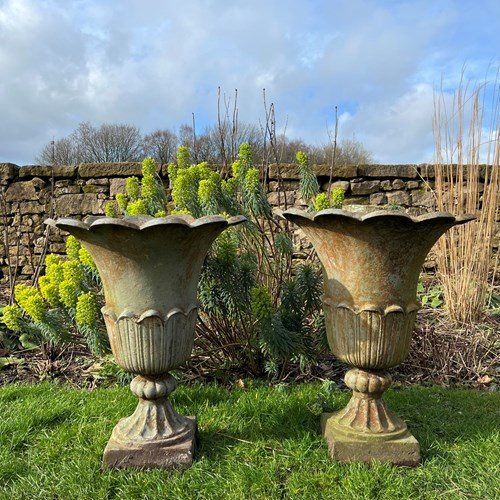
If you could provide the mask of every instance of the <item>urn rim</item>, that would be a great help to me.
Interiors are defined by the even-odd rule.
[[[65,230],[65,227],[72,227],[88,231],[92,231],[102,226],[127,228],[138,231],[143,231],[157,227],[184,227],[191,229],[209,225],[222,224],[225,226],[231,226],[239,224],[247,220],[246,216],[240,215],[233,216],[228,219],[220,215],[212,215],[201,217],[196,219],[190,215],[186,214],[180,214],[176,215],[170,215],[163,217],[155,217],[146,215],[136,216],[125,216],[122,218],[118,218],[103,216],[88,216],[82,221],[69,217],[63,217],[56,219],[48,218],[43,222],[47,225]]]
[[[312,222],[318,222],[325,219],[337,218],[362,223],[368,223],[372,221],[381,219],[406,221],[411,224],[417,225],[429,222],[437,222],[450,223],[454,225],[462,224],[476,219],[476,215],[470,214],[460,215],[456,216],[448,212],[432,212],[417,216],[412,216],[404,212],[389,212],[386,210],[377,210],[363,215],[353,212],[341,209],[330,208],[322,210],[318,212],[307,212],[303,210],[295,208],[290,208],[280,214],[288,220],[301,219],[306,219]]]

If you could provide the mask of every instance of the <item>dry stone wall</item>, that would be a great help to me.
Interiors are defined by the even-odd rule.
[[[369,165],[365,166],[351,166],[339,167],[334,169],[332,187],[344,190],[346,197],[345,204],[368,205],[397,205],[406,209],[409,213],[416,214],[425,211],[432,210],[435,206],[432,190],[434,183],[434,169],[427,165]],[[278,168],[275,164],[269,169],[268,198],[272,205],[278,205],[278,178],[281,173],[282,187],[286,194],[287,205],[305,206],[298,193],[299,179],[299,174],[297,165],[282,165]],[[322,190],[326,191],[328,187],[330,167],[326,165],[318,165],[313,167]]]
[[[42,222],[49,216],[59,217],[64,216],[80,217],[103,214],[106,201],[113,199],[116,194],[124,191],[125,179],[132,175],[140,175],[141,163],[82,164],[78,166],[62,166],[54,167],[30,165],[20,167],[11,163],[0,163],[1,207],[1,222],[0,265],[3,276],[1,281],[4,287],[8,283],[9,267],[22,280],[30,280],[40,260],[44,247],[46,228]],[[336,167],[333,173],[333,187],[339,187],[345,191],[347,204],[403,207],[410,214],[417,214],[431,210],[435,207],[432,189],[434,181],[434,169],[432,165],[364,165]],[[266,189],[269,202],[273,205],[290,206],[305,207],[299,193],[299,173],[297,165],[270,165]],[[58,232],[51,230],[47,244],[47,252],[64,253],[64,237]],[[328,186],[330,167],[326,165],[317,165],[313,168],[322,189],[326,190]],[[165,166],[158,171],[166,185],[168,181]],[[283,189],[278,193],[279,182]]]

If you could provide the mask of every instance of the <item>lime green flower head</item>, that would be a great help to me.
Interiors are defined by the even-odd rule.
[[[186,209],[175,209],[171,211],[172,216],[173,215],[191,215],[190,211]]]
[[[142,180],[142,184],[141,189],[142,199],[149,202],[155,199],[159,194],[160,189],[158,183],[153,175],[145,175]]]
[[[240,176],[242,171],[242,165],[240,160],[237,160],[233,162],[232,167],[232,174],[235,179],[239,179]]]
[[[118,193],[116,196],[116,200],[120,209],[123,211],[126,211],[128,203],[128,199],[126,195],[122,193]]]
[[[147,206],[144,200],[145,199],[140,198],[135,201],[131,202],[128,204],[127,209],[128,214],[132,216],[145,215],[148,213]]]
[[[71,235],[67,237],[66,244],[66,252],[70,260],[78,260],[78,254],[81,247],[81,245],[79,242],[74,236]]]
[[[334,188],[331,192],[331,207],[336,208],[342,208],[343,203],[345,199],[345,192],[342,188],[338,187]]]
[[[87,249],[82,246],[79,252],[79,259],[82,264],[89,267],[96,270],[96,266],[93,260],[93,259]]]
[[[57,284],[64,279],[63,265],[60,256],[52,254],[48,254],[45,260],[46,267],[45,272],[45,277],[52,283]]]
[[[140,189],[139,180],[138,178],[134,176],[135,177],[130,177],[126,179],[126,192],[128,197],[131,202],[135,201],[139,198],[140,194]]]
[[[178,168],[174,163],[170,163],[167,168],[169,178],[170,182],[170,186],[173,186],[177,177],[178,172]]]
[[[59,286],[59,294],[61,302],[68,308],[75,308],[77,301],[79,290],[78,283],[72,280],[64,279]]]
[[[63,270],[63,274],[64,280],[73,281],[79,285],[83,279],[83,271],[80,265],[80,260],[68,260],[62,264]]]
[[[16,300],[22,309],[35,321],[42,321],[45,315],[46,307],[44,300],[40,292],[34,287],[29,286],[22,284],[20,284],[15,287],[15,296]]]
[[[48,254],[45,259],[45,263],[47,268],[48,268],[53,265],[57,265],[61,263],[61,258],[59,255],[55,254]]]
[[[114,218],[118,217],[118,213],[117,208],[115,203],[111,201],[108,201],[105,205],[105,216]]]
[[[314,198],[313,203],[314,209],[315,211],[319,211],[330,208],[330,204],[327,193],[320,193]]]
[[[210,177],[213,172],[208,165],[208,162],[202,162],[196,165],[195,175],[199,180],[203,179],[207,179],[210,178]]]
[[[308,157],[306,153],[302,151],[298,151],[296,154],[296,159],[299,164],[307,166],[309,162]]]
[[[152,157],[148,157],[143,160],[142,165],[142,175],[145,176],[154,176],[156,173],[157,169],[157,165],[155,161]]]
[[[15,299],[23,308],[22,303],[30,297],[34,289],[34,288],[23,283],[20,283],[15,286],[14,293],[14,294]]]
[[[207,205],[214,202],[220,190],[221,183],[221,179],[220,175],[216,172],[211,171],[208,178],[200,180],[198,190],[198,196],[202,204]]]
[[[1,321],[11,330],[16,332],[20,331],[22,327],[21,322],[22,313],[22,309],[16,305],[7,305],[3,308]]]
[[[245,176],[244,183],[244,188],[246,192],[250,193],[254,193],[260,191],[260,174],[258,168],[250,168],[247,172]]]
[[[172,190],[172,198],[175,204],[177,211],[186,209],[188,214],[197,204],[197,190],[196,167],[194,166],[179,171]]]
[[[214,193],[213,192],[213,187],[209,179],[204,179],[199,182],[198,191],[198,196],[200,200],[202,203],[206,203],[210,201]]]
[[[78,296],[76,306],[76,314],[75,318],[78,325],[92,327],[95,323],[96,319],[98,316],[98,305],[96,297],[92,292],[86,292],[88,293],[83,293]]]
[[[178,167],[180,169],[188,168],[190,165],[190,156],[188,147],[184,146],[180,146],[177,150],[177,155],[176,155]]]
[[[59,289],[60,282],[55,282],[48,276],[46,275],[39,278],[39,284],[40,292],[45,300],[53,307],[56,307],[60,304]]]
[[[252,160],[252,149],[249,143],[242,143],[239,148],[238,155],[239,159],[248,164],[251,164]]]

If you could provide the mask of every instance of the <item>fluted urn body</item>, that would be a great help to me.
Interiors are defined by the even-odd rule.
[[[456,217],[446,213],[427,214],[419,217],[412,217],[401,212],[377,211],[363,216],[342,210],[330,209],[313,214],[291,208],[282,215],[298,225],[312,243],[322,264],[324,276],[324,291],[323,302],[328,341],[334,355],[352,367],[346,376],[346,383],[353,391],[353,397],[345,409],[335,414],[323,417],[322,426],[329,443],[332,456],[342,460],[379,460],[410,465],[415,465],[419,460],[418,444],[408,431],[405,423],[386,408],[381,396],[390,384],[390,377],[384,371],[401,363],[408,355],[412,332],[419,307],[416,296],[419,275],[426,256],[434,244],[444,232],[453,226],[472,220],[473,216]]]
[[[126,370],[137,375],[131,384],[131,389],[139,398],[139,404],[133,416],[121,420],[115,428],[104,454],[104,464],[113,467],[182,467],[191,464],[194,444],[195,420],[177,414],[168,400],[168,394],[175,389],[175,379],[168,373],[189,359],[193,346],[195,325],[197,318],[197,287],[202,265],[211,244],[224,229],[244,221],[244,217],[234,217],[228,220],[220,216],[212,216],[195,219],[187,215],[156,218],[146,216],[122,218],[90,217],[83,222],[64,218],[47,223],[72,234],[81,241],[94,260],[103,284],[105,305],[102,309],[113,354],[118,364]]]

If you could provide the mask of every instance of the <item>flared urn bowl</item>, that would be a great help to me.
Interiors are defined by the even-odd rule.
[[[324,280],[323,304],[328,341],[334,355],[353,368],[346,374],[346,383],[353,391],[353,397],[347,408],[333,415],[324,416],[322,425],[333,456],[339,459],[369,461],[373,459],[411,465],[419,462],[418,444],[408,432],[405,423],[386,408],[380,396],[390,384],[390,376],[384,371],[401,363],[408,355],[412,333],[419,305],[416,296],[419,275],[426,256],[440,236],[451,227],[473,220],[473,215],[456,217],[447,213],[433,213],[414,218],[402,212],[378,211],[362,215],[342,210],[328,209],[314,214],[291,208],[283,213],[284,217],[298,225],[314,246],[323,268]],[[386,440],[384,447],[379,444]],[[371,450],[369,444],[377,449]]]
[[[195,325],[197,318],[197,287],[202,265],[211,244],[222,231],[245,220],[239,216],[228,219],[220,216],[211,216],[195,219],[187,215],[154,218],[147,216],[118,218],[90,217],[83,222],[73,219],[63,218],[46,223],[73,234],[90,253],[95,263],[102,281],[105,299],[103,312],[112,351],[117,363],[126,370],[137,375],[130,388],[140,398],[135,414],[119,422],[105,451],[104,464],[113,467],[182,467],[191,463],[195,427],[194,420],[177,414],[167,399],[168,394],[175,389],[175,379],[168,373],[189,359],[193,346]]]

